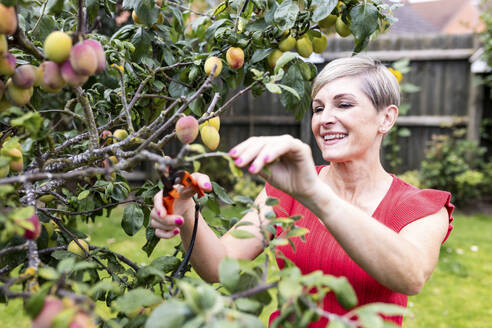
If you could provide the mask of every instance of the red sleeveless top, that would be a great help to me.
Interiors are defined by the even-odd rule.
[[[359,267],[345,252],[323,224],[306,208],[290,196],[266,183],[266,195],[279,199],[279,204],[273,208],[278,217],[299,215],[303,217],[296,222],[297,226],[308,228],[309,232],[305,235],[306,243],[298,237],[291,238],[296,248],[295,253],[290,245],[281,246],[277,248],[300,269],[304,275],[317,270],[321,270],[326,274],[337,276],[345,276],[354,288],[358,299],[358,306],[369,303],[378,302],[390,303],[406,307],[407,303],[407,296],[393,291],[380,284]],[[453,219],[451,215],[454,207],[450,202],[450,193],[431,189],[420,189],[407,183],[393,175],[393,180],[391,186],[373,214],[372,217],[397,232],[411,222],[435,213],[443,207],[447,209],[449,217],[449,223],[448,232],[442,243],[447,239],[453,227],[451,223]],[[329,293],[324,299],[323,308],[329,312],[342,315],[349,311],[339,305],[333,293]],[[312,323],[307,327],[326,327],[328,322],[326,318],[322,318],[318,322]],[[403,316],[388,317],[401,327]],[[285,266],[281,257],[277,257],[277,262],[280,268]],[[277,310],[270,318],[270,323],[280,314]],[[322,166],[317,166],[317,172],[321,170]],[[276,234],[280,233],[279,227]]]

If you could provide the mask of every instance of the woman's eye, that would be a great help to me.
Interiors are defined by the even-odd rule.
[[[352,104],[348,103],[340,103],[338,106],[338,107],[343,108],[348,108],[352,107]]]
[[[314,108],[313,109],[313,113],[317,113],[323,111],[324,107],[318,106]]]

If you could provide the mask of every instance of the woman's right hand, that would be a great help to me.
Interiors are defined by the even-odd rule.
[[[155,234],[157,237],[167,239],[171,238],[179,234],[181,228],[194,218],[195,206],[193,199],[195,192],[192,187],[183,187],[179,189],[179,198],[175,199],[174,204],[174,214],[168,214],[163,204],[163,190],[159,191],[154,197],[154,206],[150,214],[151,218],[151,226],[156,229]],[[207,175],[199,173],[194,173],[190,175],[197,181],[199,187],[203,189],[205,192],[209,192],[213,189],[209,178]]]

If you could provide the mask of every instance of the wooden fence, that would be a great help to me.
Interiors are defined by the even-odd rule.
[[[482,97],[477,98],[477,93],[483,95],[482,86],[476,86],[474,78],[470,72],[470,64],[469,59],[475,51],[477,46],[475,37],[471,35],[457,36],[436,35],[430,36],[387,37],[383,36],[372,42],[364,54],[379,60],[388,65],[397,60],[405,58],[410,59],[411,72],[405,75],[404,82],[413,83],[421,88],[420,92],[403,96],[402,103],[409,103],[411,107],[407,115],[399,118],[398,125],[408,127],[411,132],[411,137],[399,139],[400,153],[403,163],[399,171],[418,168],[424,157],[424,149],[433,134],[448,133],[451,127],[467,126],[469,139],[477,139],[482,110],[486,102]],[[287,133],[312,145],[315,162],[321,164],[323,160],[312,137],[310,122],[310,112],[299,122],[294,119],[292,114],[283,109],[277,96],[267,93],[255,99],[252,95],[246,95],[231,108],[222,118],[221,134],[222,138],[221,147],[228,149],[234,145],[252,135],[275,135]],[[323,55],[324,63],[316,64],[320,70],[328,61],[352,54],[353,41],[349,39],[330,39],[328,48]]]

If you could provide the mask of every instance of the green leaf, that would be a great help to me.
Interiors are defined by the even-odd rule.
[[[185,303],[181,302],[172,299],[160,305],[150,314],[145,324],[145,328],[181,328],[185,322],[187,316],[191,314],[191,311]]]
[[[233,159],[231,157],[227,156],[228,157],[225,157],[228,161],[229,168],[232,174],[237,178],[241,178],[243,175],[243,174],[242,170],[238,168],[235,164]]]
[[[145,25],[149,27],[156,23],[159,16],[160,11],[155,5],[154,0],[140,0],[139,3],[135,9],[135,11],[140,21]]]
[[[168,273],[174,271],[179,267],[180,261],[179,259],[173,256],[164,256],[154,259],[150,265],[165,273]]]
[[[26,219],[30,217],[34,214],[34,207],[30,206],[26,207],[24,207],[12,209],[9,213],[8,216],[13,219],[20,219],[18,220]]]
[[[289,237],[292,237],[303,236],[309,232],[309,230],[305,228],[294,228],[293,230],[289,231],[286,235],[287,239]]]
[[[45,267],[39,268],[38,273],[38,275],[44,279],[49,280],[55,280],[59,278],[59,274],[54,268],[47,266]]]
[[[213,189],[214,193],[218,196],[221,201],[225,203],[230,205],[234,203],[233,201],[228,195],[225,190],[225,189],[215,182],[212,182]]]
[[[51,283],[46,283],[48,284],[44,284],[40,290],[27,300],[25,307],[25,310],[31,319],[35,318],[41,311],[44,305],[44,302],[47,295],[52,285]]]
[[[274,21],[278,26],[282,30],[287,30],[293,27],[295,23],[297,16],[299,12],[299,6],[291,0],[286,0],[280,4],[275,12],[274,17]]]
[[[58,15],[62,12],[63,8],[64,0],[48,0],[48,2],[46,8],[48,13],[52,15]]]
[[[229,1],[227,0],[218,5],[212,14],[213,17],[215,17],[217,16],[225,10],[226,10],[229,4]]]
[[[29,112],[24,115],[18,118],[11,120],[11,124],[12,126],[23,127],[31,134],[35,136],[36,136],[39,131],[40,131],[43,120],[39,112]]]
[[[231,291],[235,290],[236,287],[240,279],[240,268],[239,263],[236,259],[228,258],[224,258],[219,265],[219,279],[222,284],[227,290]]]
[[[101,280],[94,285],[88,290],[87,294],[90,295],[96,295],[97,293],[104,292],[110,292],[110,291],[118,294],[122,291],[121,290],[118,284],[114,281],[105,280]]]
[[[327,17],[335,8],[338,2],[338,0],[314,0],[312,3],[313,8],[314,6],[316,7],[313,12],[312,18],[312,21],[317,22]]]
[[[123,1],[122,5],[124,9],[132,9],[136,8],[141,1],[142,0],[123,0]]]
[[[135,204],[129,204],[124,210],[121,225],[123,229],[127,235],[132,236],[137,232],[138,232],[143,225],[144,217],[143,211],[140,207]]]
[[[369,3],[361,3],[351,9],[350,14],[351,20],[350,25],[350,29],[357,40],[365,45],[367,39],[369,39],[370,35],[376,31],[378,27],[378,10],[373,4]]]
[[[65,328],[69,326],[71,322],[73,317],[78,310],[74,307],[75,308],[71,308],[65,309],[58,313],[55,317],[52,323],[51,328]]]
[[[405,311],[405,308],[394,304],[382,303],[373,303],[365,305],[359,307],[354,311],[358,313],[361,312],[369,312],[387,315],[388,316],[396,316],[403,315]]]
[[[147,289],[142,288],[138,288],[127,292],[122,296],[117,299],[114,304],[114,309],[120,312],[129,313],[137,310],[142,307],[153,305],[162,301],[162,299],[151,291]]]
[[[75,265],[75,258],[73,256],[65,258],[58,263],[57,267],[57,271],[61,273],[68,273],[72,271]]]
[[[239,229],[235,229],[229,232],[234,237],[240,239],[244,239],[253,238],[256,236],[252,233],[244,230]]]
[[[266,89],[272,93],[276,94],[280,94],[281,92],[281,90],[279,86],[273,83],[265,83],[265,87],[268,88]]]
[[[277,74],[280,68],[282,68],[288,63],[297,57],[297,54],[293,52],[287,51],[288,52],[284,52],[281,57],[277,60],[274,70],[274,74]]]
[[[357,305],[357,297],[353,288],[345,277],[324,276],[322,279],[322,283],[328,287],[333,290],[336,295],[337,300],[345,309],[349,309]]]
[[[256,49],[252,56],[250,60],[250,63],[253,64],[261,61],[267,57],[273,50],[274,49],[268,48],[264,49],[258,48],[260,49]]]
[[[288,86],[282,84],[278,84],[279,87],[289,92],[299,100],[300,100],[300,96],[299,95],[295,89]]]
[[[132,55],[133,59],[137,60],[148,54],[151,45],[152,37],[143,27],[139,27],[134,35],[131,40],[131,42],[135,47],[135,51]]]
[[[85,190],[83,191],[79,194],[77,198],[79,201],[84,199],[88,197],[90,193],[90,190]]]

